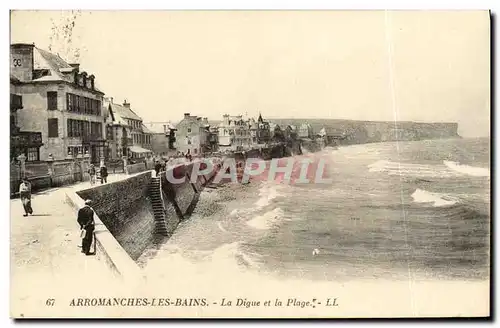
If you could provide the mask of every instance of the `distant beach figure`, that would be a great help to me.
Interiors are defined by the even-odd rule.
[[[21,200],[25,213],[23,216],[28,216],[28,214],[33,214],[33,210],[31,206],[31,185],[27,179],[23,178],[19,188],[19,192]]]
[[[106,183],[107,183],[107,178],[108,174],[107,167],[103,164],[101,164],[100,171],[101,184]]]
[[[96,173],[97,175],[96,169],[94,165],[95,164],[90,164],[88,171],[90,178],[90,184],[93,185],[95,184],[96,180]]]
[[[92,201],[88,199],[85,202],[85,206],[81,208],[78,212],[78,216],[77,221],[80,226],[81,231],[82,243],[82,253],[85,253],[87,255],[91,255],[95,254],[95,245],[94,248],[94,253],[89,252],[93,241],[93,237],[95,228],[94,215],[94,210],[90,206]]]
[[[315,248],[312,253],[313,256],[319,255],[320,252],[319,249]]]

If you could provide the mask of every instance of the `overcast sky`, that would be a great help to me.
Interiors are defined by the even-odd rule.
[[[75,49],[79,49],[81,68],[96,75],[96,82],[105,93],[121,103],[126,98],[145,121],[179,121],[184,112],[219,120],[224,113],[257,116],[260,110],[264,117],[299,118],[340,118],[370,120],[450,121],[459,123],[459,133],[465,136],[488,136],[490,115],[490,22],[488,12],[439,12],[417,11],[413,12],[353,11],[204,11],[95,11],[82,13],[76,18],[71,44],[59,43],[52,49],[71,62]],[[38,12],[16,11],[11,14],[11,42],[35,42],[37,47],[49,50],[53,23],[60,26],[69,13],[52,11]]]

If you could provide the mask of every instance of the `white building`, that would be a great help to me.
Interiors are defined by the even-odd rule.
[[[251,123],[248,119],[244,119],[242,115],[232,116],[225,114],[223,117],[223,121],[219,124],[218,131],[219,148],[224,149],[231,149],[233,150],[249,148],[253,143],[253,138],[251,130]]]

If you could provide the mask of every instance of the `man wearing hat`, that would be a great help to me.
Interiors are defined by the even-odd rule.
[[[90,207],[91,203],[90,198],[85,201],[85,206],[81,208],[78,212],[78,216],[77,221],[82,231],[82,253],[85,253],[87,255],[91,255],[95,254],[95,250],[92,254],[90,251],[93,239],[93,234],[95,229],[94,214],[94,210]]]

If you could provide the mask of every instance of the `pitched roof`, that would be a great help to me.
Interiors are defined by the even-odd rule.
[[[48,70],[49,74],[39,78],[32,80],[35,81],[64,81],[72,83],[74,82],[74,75],[70,74],[76,69],[73,67],[58,55],[56,55],[40,48],[34,47],[33,56],[34,66],[34,70]],[[94,80],[94,89],[99,92],[103,92],[99,88],[96,82]]]
[[[111,109],[113,113],[115,116],[119,116],[123,119],[129,119],[138,120],[142,121],[142,118],[140,117],[134,112],[131,109],[121,105],[115,103],[111,103]]]
[[[170,122],[144,122],[145,127],[146,127],[151,131],[153,131],[150,133],[164,133],[165,131],[164,125],[166,125],[167,131],[170,130],[175,129],[175,126]]]
[[[152,131],[153,130],[148,129],[144,123],[142,123],[142,129],[143,133],[152,134],[156,133]]]

